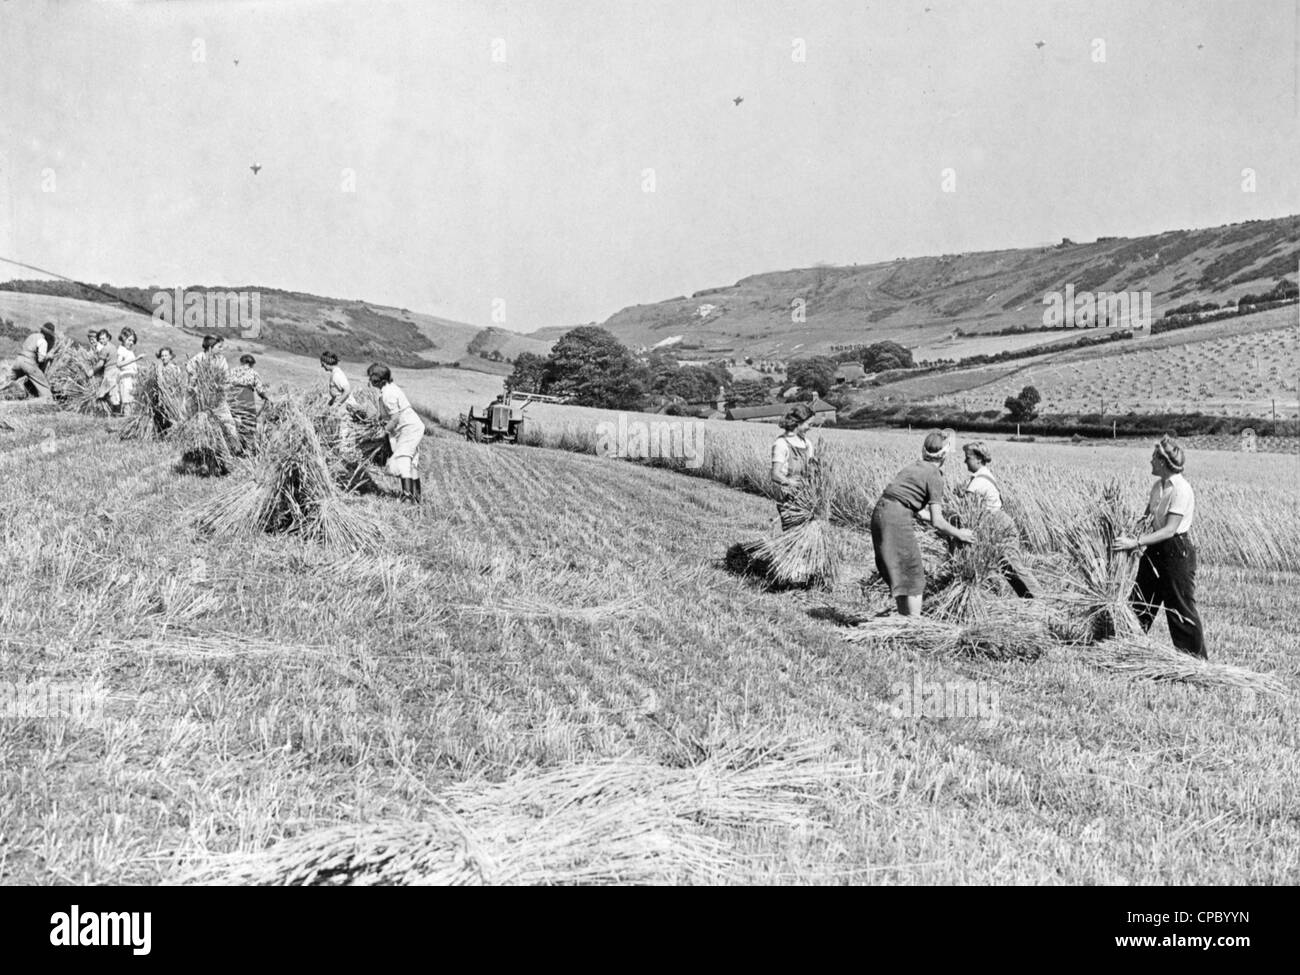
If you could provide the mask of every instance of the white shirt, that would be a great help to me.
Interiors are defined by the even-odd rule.
[[[117,363],[120,373],[125,376],[135,376],[138,371],[138,363],[139,357],[130,349],[123,345],[119,345],[117,356]]]
[[[1176,534],[1185,534],[1192,525],[1194,514],[1194,495],[1191,486],[1181,474],[1172,474],[1167,488],[1158,478],[1151,491],[1147,509],[1152,517],[1152,529],[1158,530],[1164,527],[1169,513],[1182,515]]]
[[[982,466],[971,475],[965,491],[981,500],[983,508],[995,511],[1003,508],[999,490],[992,474],[986,466]]]
[[[393,382],[388,382],[380,392],[380,403],[386,419],[397,419],[397,430],[418,426],[422,428],[422,422],[414,411],[403,391]]]
[[[343,369],[337,365],[331,368],[328,386],[330,395],[336,405],[341,404],[352,406],[358,405],[350,390],[350,383]]]
[[[772,463],[775,470],[783,477],[788,476],[790,455],[792,448],[801,448],[806,451],[805,460],[811,460],[813,455],[813,443],[804,438],[793,434],[785,434],[776,440],[772,449]]]

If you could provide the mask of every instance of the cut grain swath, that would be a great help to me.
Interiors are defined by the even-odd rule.
[[[1201,659],[1143,635],[1108,639],[1079,651],[1083,660],[1101,669],[1144,680],[1187,683],[1203,687],[1231,688],[1270,694],[1285,694],[1286,687],[1276,675],[1259,673],[1239,666]]]
[[[275,885],[533,885],[716,883],[737,879],[739,857],[717,832],[758,827],[785,829],[810,828],[819,821],[827,788],[860,787],[866,775],[861,766],[832,758],[824,744],[806,744],[780,748],[733,747],[716,752],[696,767],[672,768],[636,759],[571,765],[545,771],[522,770],[500,784],[473,783],[449,790],[424,821],[388,821],[331,827],[281,841],[263,852],[223,857],[199,867],[184,879],[202,883]]]
[[[926,653],[1001,661],[1034,660],[1040,657],[1050,642],[1040,622],[1030,614],[1003,612],[969,625],[926,617],[891,615],[874,618],[846,628],[842,634],[843,639],[859,645],[885,644]]]

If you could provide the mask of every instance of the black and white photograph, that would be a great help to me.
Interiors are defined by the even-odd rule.
[[[116,908],[104,888],[295,886],[827,886],[1161,888],[1106,896],[1116,910],[1078,929],[1112,956],[1252,958],[1250,910],[1235,894],[1174,896],[1180,888],[1295,886],[1300,875],[1300,4],[1293,0],[178,0],[2,0],[0,26],[0,886],[69,889],[24,937],[85,960],[149,955],[163,917]]]

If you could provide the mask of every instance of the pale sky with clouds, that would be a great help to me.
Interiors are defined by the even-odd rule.
[[[520,331],[599,320],[625,306],[731,283],[748,274],[822,262],[849,263],[1213,225],[1300,212],[1297,0],[1058,2],[747,0],[448,2],[444,0],[112,3],[0,1],[0,254],[95,283],[268,285],[379,302],[489,325],[493,299],[505,300],[506,326]],[[941,172],[956,170],[956,193],[941,193]],[[1256,193],[1242,192],[1242,169],[1256,171]],[[806,44],[806,61],[792,60],[796,37]],[[0,279],[31,275],[0,263]],[[54,170],[54,192],[42,191],[44,170]],[[654,169],[654,193],[642,191],[645,170]],[[493,61],[493,39],[503,40],[505,61]],[[1095,38],[1105,42],[1105,62],[1094,61]],[[347,169],[355,172],[355,192],[342,191]]]

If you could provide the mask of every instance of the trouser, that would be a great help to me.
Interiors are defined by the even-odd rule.
[[[1172,641],[1178,649],[1197,657],[1206,658],[1203,627],[1195,603],[1196,552],[1191,540],[1184,534],[1149,547],[1141,559],[1131,602],[1144,632],[1149,630],[1159,609],[1164,607]]]
[[[51,390],[43,372],[36,364],[26,359],[18,359],[11,363],[9,382],[23,382],[30,393],[37,398],[51,395]]]

